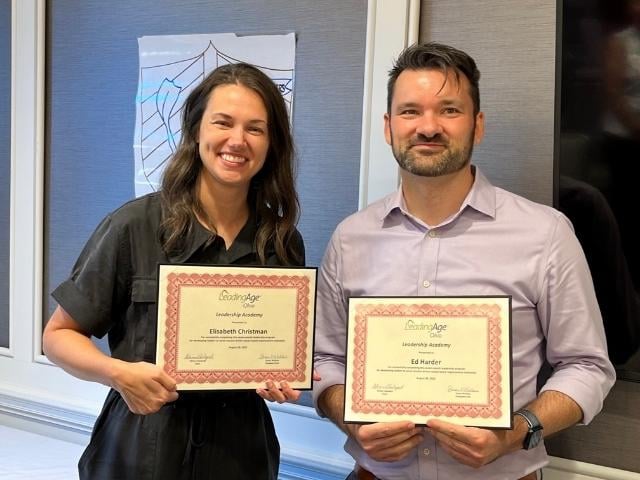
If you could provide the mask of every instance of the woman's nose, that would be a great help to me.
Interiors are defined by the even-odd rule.
[[[232,128],[229,132],[229,136],[228,143],[230,146],[238,148],[244,146],[245,142],[245,130],[240,126]]]

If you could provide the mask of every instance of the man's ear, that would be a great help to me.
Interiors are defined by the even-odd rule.
[[[479,111],[476,115],[475,124],[474,141],[474,145],[480,144],[484,136],[484,113]]]
[[[384,116],[384,133],[387,144],[391,145],[391,132],[390,121],[390,117],[389,113],[385,113]]]

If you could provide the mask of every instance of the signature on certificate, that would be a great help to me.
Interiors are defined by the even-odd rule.
[[[372,386],[373,389],[377,391],[394,391],[401,390],[404,388],[404,384],[396,384],[390,383],[384,384],[374,383]]]
[[[185,360],[200,361],[204,361],[209,360],[214,358],[214,354],[212,353],[187,353],[184,357]]]
[[[448,388],[448,392],[463,393],[476,393],[479,391],[478,390],[468,386],[453,386],[449,385]]]
[[[260,353],[258,359],[262,360],[266,360],[287,359],[289,355],[285,354],[265,353]]]

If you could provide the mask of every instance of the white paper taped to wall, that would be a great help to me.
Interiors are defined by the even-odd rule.
[[[147,36],[139,38],[139,80],[136,101],[136,118],[133,147],[134,153],[134,177],[136,197],[159,190],[163,169],[175,151],[180,139],[182,106],[189,93],[211,71],[221,65],[240,62],[247,62],[259,68],[275,82],[284,97],[291,119],[293,108],[295,53],[295,34],[239,36],[233,33],[219,34],[178,35],[166,36]]]

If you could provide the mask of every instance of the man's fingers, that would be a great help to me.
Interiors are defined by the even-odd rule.
[[[370,439],[366,441],[367,444],[372,446],[374,449],[379,450],[390,448],[403,443],[413,438],[417,438],[419,443],[423,437],[421,430],[415,427],[411,429],[399,432],[389,436],[378,438]]]
[[[382,439],[399,434],[411,432],[416,428],[414,423],[404,421],[402,422],[378,423],[363,425],[358,431],[359,437],[364,441],[369,441],[377,439]]]
[[[384,442],[377,440],[378,443],[374,443],[363,447],[366,453],[376,460],[388,462],[397,461],[402,459],[415,450],[416,447],[422,442],[423,438],[421,433],[408,436],[406,439],[400,440],[397,435],[389,438],[395,439],[397,443]]]
[[[471,445],[474,443],[478,435],[478,429],[454,424],[440,420],[432,419],[427,422],[427,429],[435,438],[445,443],[447,438],[456,440],[462,444]]]
[[[471,461],[468,456],[460,452],[454,448],[449,444],[441,442],[440,443],[441,448],[450,456],[459,462],[465,465],[471,466],[475,466]]]
[[[423,439],[423,433],[421,428],[417,428],[412,422],[393,422],[391,423],[383,423],[363,425],[358,429],[355,435],[360,444],[367,454],[378,461],[397,461],[407,456]]]
[[[464,436],[461,432],[468,427],[462,426],[436,419],[432,419],[427,422],[427,426],[430,430],[438,432],[446,435],[453,438],[459,438],[460,436]]]

